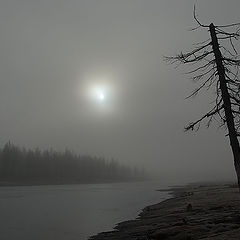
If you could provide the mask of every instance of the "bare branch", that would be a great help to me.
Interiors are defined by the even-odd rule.
[[[226,28],[236,26],[240,26],[240,23],[232,23],[234,24],[222,25],[218,25],[215,27],[222,28]]]
[[[232,58],[224,58],[226,57],[222,58],[223,61],[227,61],[232,63],[238,66],[240,66],[240,60],[230,59]]]
[[[223,106],[219,107],[221,108],[217,108],[215,107],[206,114],[199,119],[194,122],[190,123],[186,128],[185,126],[185,131],[192,130],[194,130],[195,126],[202,122],[205,119],[217,114],[222,108],[223,110]]]
[[[209,80],[208,78],[205,82],[196,89],[188,96],[185,98],[187,99],[197,95],[199,92],[200,91],[204,88],[209,81]]]
[[[206,63],[208,64],[205,64],[202,66],[196,68],[196,69],[186,72],[185,74],[191,74],[199,71],[202,70],[208,69],[211,65],[215,63],[215,61],[213,60],[209,62]]]
[[[194,8],[193,15],[195,20],[199,25],[200,26],[206,28],[207,26],[207,28],[210,26],[204,25],[198,20],[198,19],[196,15],[196,8],[194,3]]]
[[[232,41],[232,38],[230,38],[230,42],[233,49],[236,54],[238,54],[238,53]]]

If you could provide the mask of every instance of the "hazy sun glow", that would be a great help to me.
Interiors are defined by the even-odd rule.
[[[112,97],[112,88],[110,87],[110,83],[106,82],[108,81],[92,80],[94,81],[89,81],[87,85],[88,85],[87,87],[88,89],[86,93],[89,100],[96,104],[96,106],[101,106],[101,110],[104,106],[104,110],[111,102]]]
[[[94,88],[92,95],[93,93],[93,97],[98,101],[103,102],[105,100],[106,96],[106,91],[104,87],[96,86],[94,86],[93,90]]]
[[[103,93],[100,93],[99,96],[98,96],[101,101],[102,101],[106,98],[105,97]]]
[[[114,79],[113,76],[104,76],[104,77],[88,75],[86,74],[85,80],[80,89],[80,94],[83,95],[86,101],[86,104],[89,104],[89,109],[99,112],[104,113],[113,113],[113,111],[116,106],[116,93],[115,88],[116,90],[116,85],[113,84]]]

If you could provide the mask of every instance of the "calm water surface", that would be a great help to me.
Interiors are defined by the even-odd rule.
[[[103,184],[62,185],[54,186],[0,187],[0,240],[17,240],[21,239],[28,240],[85,240],[90,236],[102,231],[112,230],[116,223],[121,221],[135,218],[143,207],[159,202],[169,197],[168,193],[155,191],[157,189],[165,187],[158,183],[146,182],[148,183],[125,183]]]

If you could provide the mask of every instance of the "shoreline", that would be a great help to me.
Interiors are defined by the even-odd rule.
[[[110,181],[93,181],[79,182],[75,181],[71,182],[62,182],[58,181],[54,182],[21,182],[1,181],[0,179],[0,188],[3,187],[16,187],[40,186],[48,186],[73,185],[83,185],[90,184],[88,185],[95,184],[107,184],[124,183],[128,183],[141,182],[145,182],[145,180],[128,180]]]
[[[172,197],[159,203],[145,207],[136,219],[122,222],[117,224],[113,231],[103,232],[89,238],[87,240],[174,240],[187,240],[204,239],[209,240],[240,239],[240,194],[238,188],[233,184],[226,184],[190,184],[186,186],[160,190],[157,191],[168,191]]]

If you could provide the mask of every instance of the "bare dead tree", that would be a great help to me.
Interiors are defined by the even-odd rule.
[[[229,138],[234,160],[234,164],[237,176],[238,184],[240,189],[240,149],[238,137],[240,136],[240,81],[239,76],[240,56],[236,48],[237,41],[240,36],[240,23],[218,26],[212,23],[209,25],[204,25],[197,19],[194,6],[194,18],[198,24],[198,27],[194,29],[203,28],[209,31],[211,37],[205,41],[196,44],[194,49],[188,52],[179,54],[172,57],[164,57],[167,62],[178,64],[190,65],[193,69],[188,72],[192,78],[198,85],[197,88],[186,98],[190,98],[197,95],[203,90],[214,89],[215,94],[214,105],[208,112],[195,121],[189,123],[185,128],[186,131],[191,130],[198,130],[202,122],[206,122],[207,128],[215,120],[221,127],[225,127],[228,132],[227,135]]]

